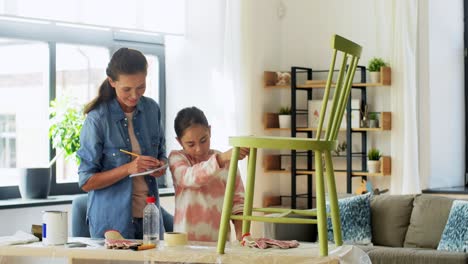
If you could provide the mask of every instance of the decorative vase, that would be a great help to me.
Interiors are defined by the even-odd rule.
[[[22,199],[47,199],[50,190],[51,180],[51,173],[50,168],[27,168],[25,169],[21,169],[20,178],[19,188]]]
[[[369,173],[379,173],[380,171],[380,160],[368,160],[367,163],[367,168]]]
[[[378,72],[369,72],[370,74],[370,83],[380,83],[380,71]]]
[[[282,128],[291,128],[291,115],[281,115],[277,116],[279,117],[279,127]]]

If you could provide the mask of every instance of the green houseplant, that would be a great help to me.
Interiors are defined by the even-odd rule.
[[[73,160],[79,165],[79,159],[75,154],[80,146],[80,133],[85,117],[83,113],[83,106],[77,104],[67,97],[53,100],[50,105],[50,119],[49,136],[52,141],[52,147],[60,151],[49,164],[49,168],[62,153],[67,160]]]
[[[381,67],[383,67],[387,66],[387,64],[382,58],[374,57],[368,63],[368,69],[370,73],[370,82],[373,83],[379,83],[380,81],[380,73]]]
[[[291,126],[291,110],[289,106],[284,106],[279,109],[278,117],[279,121],[279,127],[282,128],[290,128]]]
[[[372,112],[370,113],[369,114],[369,127],[371,128],[375,128],[379,127],[379,125],[378,114],[376,112]]]
[[[284,106],[286,107],[281,107],[279,111],[279,115],[289,115],[291,114],[291,110],[289,106]]]
[[[21,170],[19,186],[20,194],[23,199],[47,199],[50,190],[51,180],[51,168],[54,164],[59,156],[64,155],[67,160],[74,160],[77,164],[79,161],[75,154],[80,145],[79,140],[79,136],[84,119],[82,108],[68,98],[62,98],[57,100],[52,101],[50,105],[50,115],[49,138],[51,139],[53,148],[58,150],[55,156],[49,163],[47,167],[35,168],[26,168]]]
[[[379,173],[380,171],[380,163],[381,153],[378,149],[374,148],[370,148],[367,154],[368,158],[367,165],[369,174],[370,173]]]

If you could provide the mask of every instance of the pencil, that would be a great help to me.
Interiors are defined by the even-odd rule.
[[[121,152],[137,157],[141,155],[131,152],[121,149],[120,150]]]

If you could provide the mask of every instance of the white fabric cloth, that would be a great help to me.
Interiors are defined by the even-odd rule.
[[[353,246],[345,245],[330,251],[329,254],[330,255],[338,256],[341,264],[370,264],[372,263],[369,256],[361,249],[356,246]]]
[[[12,245],[19,244],[23,244],[40,241],[39,240],[39,239],[35,236],[29,233],[19,230],[14,235],[10,236],[4,236],[0,237],[0,246]]]
[[[418,102],[419,90],[417,83],[418,76],[417,65],[418,0],[397,0],[393,2],[393,38],[392,79],[392,109],[400,109],[392,114],[392,143],[391,147],[392,155],[392,162],[391,193],[398,194],[420,193],[419,144],[419,106]],[[378,11],[385,12],[381,15],[386,15],[386,11],[380,10]]]

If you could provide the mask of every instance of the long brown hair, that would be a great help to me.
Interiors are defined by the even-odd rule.
[[[187,107],[179,111],[176,116],[174,123],[174,127],[177,137],[180,138],[184,135],[186,129],[193,125],[201,125],[208,128],[210,126],[206,117],[203,111],[194,106],[190,107]]]
[[[146,58],[140,51],[132,49],[126,48],[119,48],[113,55],[106,69],[106,75],[114,81],[118,81],[120,74],[127,74],[146,73],[148,64]],[[114,88],[110,84],[107,77],[100,86],[99,89],[98,96],[92,100],[86,105],[84,109],[84,113],[86,114],[93,110],[99,105],[104,102],[109,101],[117,96]]]

